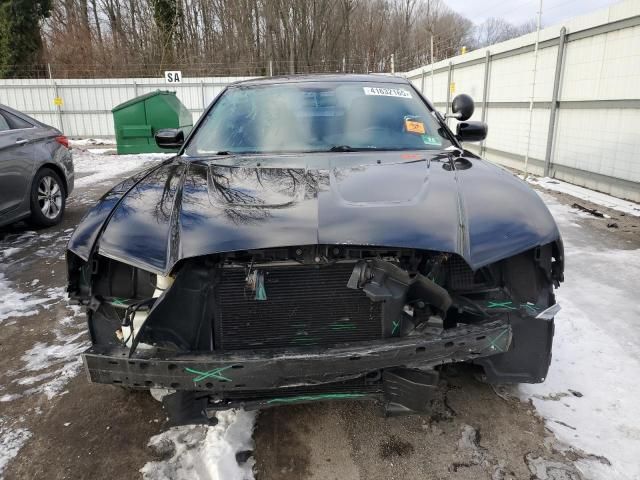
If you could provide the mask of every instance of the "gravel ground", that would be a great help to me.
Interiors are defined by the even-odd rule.
[[[4,282],[11,287],[6,295],[20,295],[19,308],[4,313],[0,307],[0,367],[3,373],[0,385],[0,475],[7,479],[46,478],[141,479],[140,469],[149,461],[158,460],[158,453],[147,448],[149,438],[167,429],[166,413],[147,393],[131,393],[115,387],[88,384],[76,356],[87,344],[82,313],[65,301],[65,243],[86,209],[122,175],[116,175],[107,182],[78,187],[70,202],[62,225],[35,232],[23,223],[0,230],[0,293]],[[493,479],[581,479],[573,463],[582,459],[607,466],[608,460],[571,448],[555,439],[530,403],[523,403],[504,389],[497,390],[476,380],[472,371],[463,367],[446,370],[446,403],[434,416],[384,417],[374,403],[337,402],[272,408],[259,413],[254,433],[256,479]],[[588,235],[607,236],[607,245],[625,249],[640,247],[638,219],[580,201],[584,206],[601,210],[612,218],[580,216],[575,219]],[[560,202],[571,205],[577,200],[564,194],[551,193]]]

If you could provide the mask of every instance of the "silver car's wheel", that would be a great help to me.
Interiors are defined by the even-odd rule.
[[[30,202],[31,216],[30,221],[35,225],[41,227],[47,227],[55,225],[61,221],[65,209],[66,199],[65,185],[60,175],[51,169],[46,167],[39,170],[34,177],[31,187]]]
[[[59,216],[62,208],[63,196],[62,189],[57,180],[51,176],[46,175],[41,178],[38,185],[37,196],[38,204],[41,211],[44,216],[49,219],[54,220]]]

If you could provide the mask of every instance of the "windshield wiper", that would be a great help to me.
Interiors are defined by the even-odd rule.
[[[331,147],[328,151],[333,152],[352,152],[367,151],[380,150],[379,148],[375,147],[352,147],[348,145],[336,145]]]
[[[336,146],[332,146],[329,150],[331,152],[350,152],[355,151],[353,148],[347,145],[334,145]]]

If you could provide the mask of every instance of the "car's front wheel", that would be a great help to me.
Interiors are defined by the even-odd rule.
[[[64,185],[59,175],[54,171],[48,168],[44,168],[37,172],[31,187],[31,222],[38,226],[46,227],[55,225],[61,221],[64,211],[66,202]]]

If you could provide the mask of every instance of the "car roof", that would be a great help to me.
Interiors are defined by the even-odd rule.
[[[274,84],[293,83],[316,82],[333,82],[337,83],[360,82],[392,83],[405,85],[410,83],[406,78],[387,74],[335,74],[290,75],[267,77],[261,77],[235,82],[230,86],[257,86]]]

